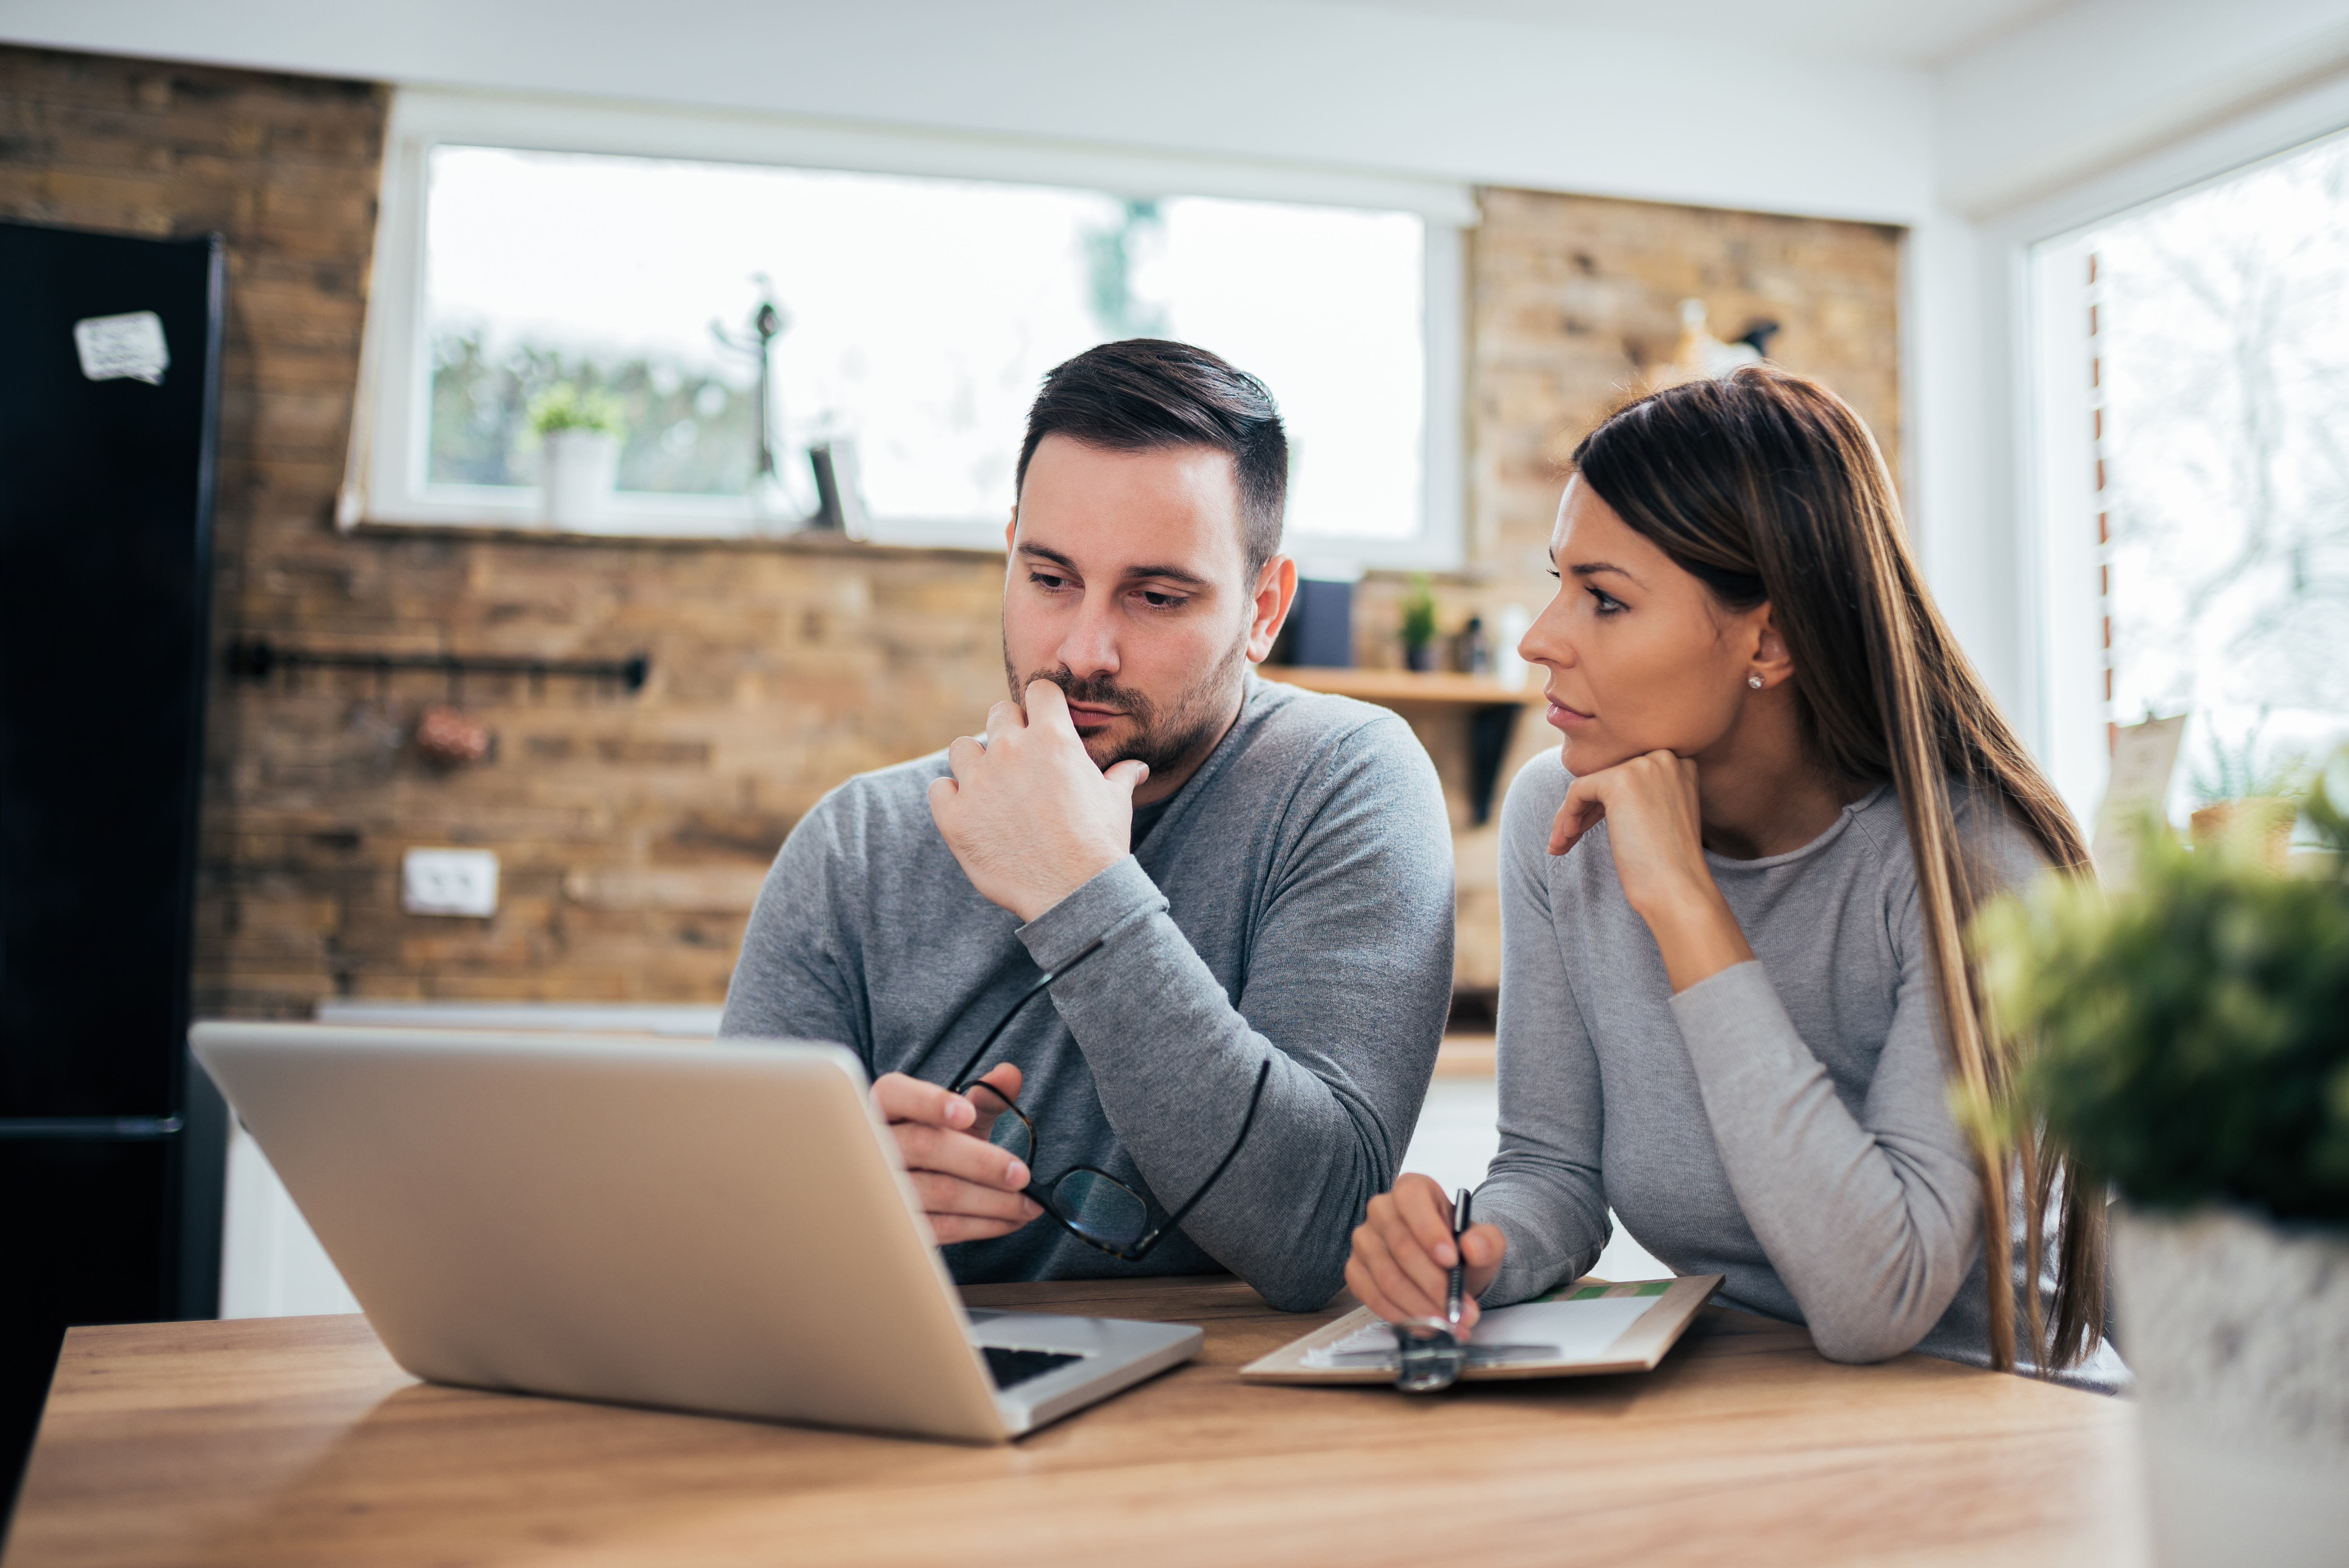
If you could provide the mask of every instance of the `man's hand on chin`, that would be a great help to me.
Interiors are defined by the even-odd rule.
[[[1104,771],[1095,767],[1071,719],[1064,693],[1050,681],[1034,681],[1026,688],[1026,706],[1006,700],[989,710],[985,744],[970,737],[957,738],[947,752],[953,777],[935,780],[929,787],[929,803],[942,835],[978,892],[1029,923],[1130,852],[1133,790],[1148,776],[1145,763],[1123,761]]]

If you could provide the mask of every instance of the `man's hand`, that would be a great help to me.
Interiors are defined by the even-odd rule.
[[[1021,1194],[1032,1178],[1028,1165],[987,1140],[993,1116],[980,1110],[970,1098],[894,1071],[874,1081],[872,1098],[889,1123],[938,1243],[981,1240],[1008,1235],[1041,1213],[1040,1206]],[[1004,1063],[978,1080],[999,1088],[1007,1099],[1015,1100],[1022,1081],[1019,1068]]]
[[[1064,694],[1051,682],[1036,681],[1026,688],[1026,706],[1004,700],[989,710],[985,743],[968,737],[956,738],[947,753],[953,778],[935,779],[929,789],[930,807],[942,835],[978,892],[1029,923],[1130,852],[1133,789],[1147,777],[1147,765],[1129,759],[1102,771],[1093,764],[1070,717]]]

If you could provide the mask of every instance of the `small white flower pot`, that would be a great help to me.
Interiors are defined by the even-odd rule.
[[[2247,1564],[2275,1568],[2338,1564],[2349,1559],[2349,1234],[2309,1226],[2284,1229],[2241,1211],[2209,1207],[2178,1215],[2116,1208],[2111,1257],[2121,1352],[2136,1374],[2157,1560],[2168,1568]]]
[[[595,430],[568,429],[546,433],[541,443],[541,476],[546,524],[558,530],[592,527],[608,516],[610,498],[616,490],[618,444],[612,437]]]

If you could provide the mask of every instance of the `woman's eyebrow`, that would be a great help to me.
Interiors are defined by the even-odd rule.
[[[1636,584],[1639,581],[1635,574],[1621,567],[1603,562],[1576,563],[1567,568],[1568,573],[1579,578],[1587,578],[1603,573],[1613,573],[1623,576]]]

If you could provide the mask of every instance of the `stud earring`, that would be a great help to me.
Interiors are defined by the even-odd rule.
[[[1749,674],[1746,683],[1751,689],[1761,690],[1764,684],[1763,677],[1756,674]]]

